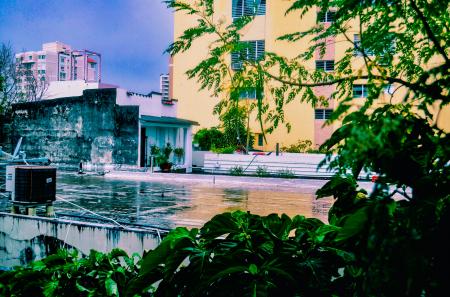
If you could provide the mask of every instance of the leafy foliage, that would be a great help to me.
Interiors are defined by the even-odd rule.
[[[138,274],[138,267],[137,263],[140,258],[136,255],[129,257],[123,250],[115,249],[107,254],[93,251],[86,257],[80,257],[76,250],[72,251],[60,250],[55,254],[48,257],[40,261],[33,262],[29,267],[19,267],[11,271],[0,272],[0,296],[43,296],[48,297],[55,296],[93,296],[119,296],[119,292],[124,292],[127,287],[128,282]]]
[[[244,174],[244,170],[242,166],[237,165],[237,166],[232,167],[229,171],[230,175],[238,176],[242,176]]]
[[[267,166],[257,166],[257,168],[255,172],[257,176],[262,177],[266,177],[270,176],[270,172],[268,170]]]
[[[198,144],[201,150],[205,150],[206,151],[211,150],[212,147],[219,148],[223,147],[224,146],[223,141],[223,133],[218,129],[214,127],[212,128],[206,129],[208,128],[203,128],[198,131],[197,132],[194,136],[194,142]]]
[[[309,140],[297,140],[299,141],[295,144],[293,144],[288,147],[282,147],[281,150],[282,152],[295,153],[303,153],[307,152],[312,149],[312,142]]]
[[[297,216],[292,219],[285,215],[279,216],[274,214],[262,217],[244,212],[238,211],[233,213],[224,213],[216,216],[204,225],[200,230],[196,229],[177,228],[171,232],[155,250],[148,253],[143,259],[140,277],[148,281],[146,285],[159,282],[154,296],[329,296],[333,287],[339,284],[341,277],[338,270],[352,260],[351,255],[336,249],[330,245],[337,228],[323,224],[320,220]],[[129,297],[140,290],[130,290]]]

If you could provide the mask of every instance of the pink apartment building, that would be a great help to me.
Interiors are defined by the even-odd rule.
[[[16,54],[16,61],[19,72],[19,85],[22,89],[26,89],[29,82],[30,75],[42,84],[48,84],[54,81],[72,81],[81,80],[87,82],[96,82],[100,83],[101,79],[101,54],[87,50],[75,50],[69,45],[56,41],[57,42],[43,43],[41,51],[29,51]]]

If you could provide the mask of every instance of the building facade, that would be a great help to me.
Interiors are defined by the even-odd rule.
[[[66,93],[59,93],[62,97],[34,102],[17,103],[12,105],[11,137],[14,143],[23,136],[22,148],[26,153],[28,157],[45,157],[56,163],[77,165],[80,161],[87,165],[100,165],[106,168],[125,165],[147,167],[151,165],[151,152],[152,146],[163,147],[169,143],[174,148],[182,148],[184,152],[183,158],[179,159],[172,155],[170,160],[179,168],[185,168],[188,173],[192,169],[192,126],[195,122],[177,118],[177,107],[175,103],[168,105],[163,103],[159,92],[146,95],[134,93],[120,88],[89,88],[82,90],[80,94],[73,92],[79,88],[67,88]],[[65,82],[70,85],[77,82]]]
[[[16,54],[16,64],[18,76],[18,85],[26,96],[36,100],[42,99],[50,83],[56,81],[64,81],[81,80],[87,83],[95,82],[99,83],[101,80],[101,54],[87,50],[78,50],[74,49],[69,45],[56,41],[57,42],[43,43],[41,51],[29,51]]]
[[[247,55],[256,60],[263,56],[265,52],[273,52],[288,58],[294,58],[308,49],[311,44],[307,42],[292,42],[277,40],[280,36],[297,31],[306,30],[313,27],[318,23],[329,26],[333,20],[335,11],[331,10],[324,14],[312,9],[301,17],[296,13],[284,14],[292,4],[290,0],[224,0],[214,2],[214,19],[223,24],[231,24],[235,18],[247,15],[255,15],[253,21],[241,30],[241,41],[248,43],[249,49]],[[274,150],[277,143],[282,147],[295,143],[299,140],[311,140],[315,147],[320,146],[333,132],[340,124],[336,123],[330,126],[323,126],[337,104],[336,100],[329,98],[334,91],[333,86],[315,87],[315,94],[328,99],[328,106],[315,106],[295,100],[284,106],[284,113],[285,121],[290,123],[292,128],[289,134],[284,127],[280,127],[271,134],[267,135],[267,143],[263,142],[259,125],[255,117],[251,118],[250,130],[255,134],[255,148],[267,150]],[[201,128],[215,126],[219,124],[218,116],[213,114],[214,106],[219,102],[219,98],[214,97],[209,90],[200,90],[200,84],[194,79],[188,79],[186,72],[208,57],[209,45],[214,41],[216,37],[205,37],[195,41],[187,52],[174,56],[171,76],[173,92],[173,97],[179,100],[179,115],[199,122]],[[327,45],[325,53],[316,52],[313,59],[304,64],[308,70],[321,69],[326,72],[334,70],[334,62],[341,59],[352,44],[346,40],[344,36],[338,36],[325,41]],[[196,17],[177,11],[174,18],[174,36],[175,40],[187,29],[196,24]],[[367,97],[367,88],[363,81],[357,82],[354,86],[353,94],[355,105],[362,104],[361,98]],[[450,131],[450,109],[443,110],[439,118],[441,127]],[[239,69],[241,63],[236,55],[231,54],[229,58],[230,68],[234,70]],[[356,54],[353,59],[354,69],[363,68],[363,58]],[[380,101],[389,100],[391,89],[387,88]],[[265,89],[264,98],[272,102],[270,92]],[[352,37],[356,44],[359,39],[356,29]],[[256,96],[250,92],[244,96],[250,100]],[[395,94],[400,98],[404,95],[401,90]],[[348,25],[357,28],[356,23]]]

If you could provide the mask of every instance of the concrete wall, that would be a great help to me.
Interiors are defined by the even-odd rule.
[[[165,231],[157,232],[156,229],[152,231],[145,231],[131,228],[122,229],[115,226],[80,222],[70,221],[58,219],[26,216],[20,215],[13,215],[5,213],[0,213],[0,266],[7,267],[26,264],[33,260],[39,260],[55,252],[58,248],[65,247],[74,247],[84,254],[88,254],[91,249],[103,252],[108,252],[115,248],[120,248],[126,251],[130,255],[135,252],[142,254],[144,250],[154,249],[159,244],[160,236],[163,236]]]
[[[13,104],[12,125],[12,138],[16,140],[20,137],[24,137],[21,148],[27,153],[27,157],[46,157],[55,163],[75,164],[81,161],[93,163],[108,164],[122,164],[137,165],[138,157],[138,120],[139,106],[117,106],[116,101],[116,89],[96,89],[83,91],[83,96],[62,98],[37,102]]]
[[[203,167],[204,165],[205,159],[205,155],[207,154],[211,154],[211,152],[209,151],[193,151],[192,154],[192,165],[195,167]]]

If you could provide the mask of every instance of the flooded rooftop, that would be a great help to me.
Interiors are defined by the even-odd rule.
[[[314,193],[326,181],[320,180],[293,180],[235,177],[216,177],[209,176],[183,175],[167,175],[159,179],[137,173],[124,173],[114,176],[79,175],[72,172],[59,172],[57,179],[57,200],[54,204],[57,216],[66,216],[79,218],[92,217],[92,212],[121,222],[155,227],[163,229],[170,229],[177,226],[198,227],[218,213],[237,210],[243,210],[262,215],[267,215],[271,213],[287,213],[290,217],[298,214],[327,221],[327,213],[332,203],[332,198],[316,200]],[[1,208],[6,212],[9,204],[6,198],[1,198]]]

